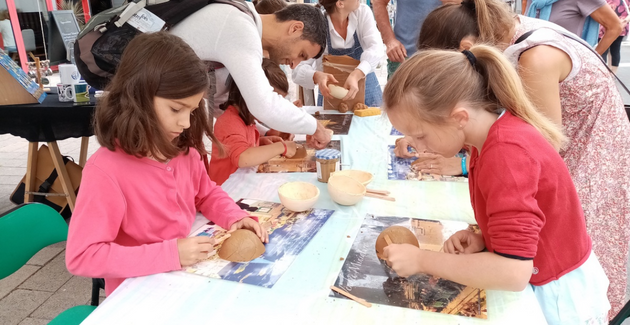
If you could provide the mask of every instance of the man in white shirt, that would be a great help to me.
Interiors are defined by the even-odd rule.
[[[228,89],[225,83],[229,74],[234,79],[252,114],[261,122],[273,129],[289,133],[306,134],[310,146],[319,149],[325,147],[330,140],[330,135],[321,123],[307,113],[273,91],[261,67],[264,49],[269,52],[270,59],[279,64],[290,65],[292,69],[301,61],[321,56],[326,43],[326,23],[320,10],[306,4],[293,4],[271,15],[258,15],[252,4],[248,2],[249,7],[255,19],[230,4],[213,3],[191,15],[171,29],[171,33],[180,37],[188,43],[202,60],[218,62],[225,67],[215,70],[216,82],[216,92],[213,103],[214,110],[227,99]]]

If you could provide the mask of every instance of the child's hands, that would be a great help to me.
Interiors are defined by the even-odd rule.
[[[418,247],[408,244],[392,244],[384,247],[383,256],[388,264],[400,277],[407,277],[421,272],[421,258],[422,252]]]
[[[280,136],[274,135],[266,135],[268,136],[263,136],[259,138],[259,144],[260,146],[273,144],[274,143],[283,141],[283,140]],[[266,133],[269,134],[269,132]]]
[[[267,136],[278,136],[284,140],[287,141],[291,141],[294,139],[294,135],[290,133],[281,132],[276,130],[271,129],[264,135]]]
[[[287,158],[291,158],[292,157],[296,154],[297,146],[295,142],[291,141],[285,141],[285,145],[287,146],[287,151],[285,155]]]
[[[443,248],[444,252],[451,254],[467,254],[476,253],[482,251],[485,247],[485,243],[481,234],[477,234],[472,232],[468,230],[463,230],[457,232],[450,237],[444,244]]]
[[[294,100],[293,104],[298,107],[303,107],[303,104],[301,100],[299,99],[295,101]]]
[[[456,156],[449,158],[445,158],[444,156],[437,154],[424,152],[415,154],[418,159],[412,163],[412,168],[423,173],[454,176],[463,174],[461,166],[462,158]]]
[[[398,157],[404,158],[408,158],[415,157],[415,153],[410,152],[408,148],[410,146],[412,146],[412,142],[409,137],[405,136],[396,140],[394,153]]]
[[[191,265],[196,263],[208,257],[208,253],[214,250],[213,246],[215,245],[216,241],[212,238],[205,236],[197,236],[199,237],[194,237],[177,239],[177,244],[179,256],[180,263],[182,267]]]
[[[246,217],[232,224],[228,233],[230,233],[238,229],[247,229],[252,231],[256,233],[256,235],[260,238],[263,243],[269,243],[269,236],[266,229],[264,229],[256,220]]]

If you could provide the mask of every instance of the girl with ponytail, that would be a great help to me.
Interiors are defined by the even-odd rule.
[[[559,152],[568,168],[578,193],[585,217],[587,230],[593,241],[593,248],[611,282],[608,293],[612,317],[624,306],[627,280],[628,243],[630,239],[630,144],[630,124],[613,75],[594,51],[579,40],[579,38],[553,23],[510,13],[502,0],[464,0],[460,5],[444,5],[430,13],[423,24],[418,42],[418,48],[466,49],[475,43],[483,42],[497,47],[518,71],[528,94],[538,110],[562,128],[567,137],[567,143]],[[441,167],[438,162],[431,162],[436,169]],[[405,149],[406,141],[398,141]]]
[[[472,206],[481,231],[480,235],[466,230],[455,233],[444,243],[444,253],[421,250],[413,245],[388,245],[383,255],[396,273],[404,277],[419,273],[427,273],[470,286],[494,290],[522,291],[528,285],[532,286],[549,324],[605,324],[610,306],[606,297],[608,280],[592,249],[579,199],[568,170],[558,152],[566,140],[559,127],[536,109],[526,94],[515,70],[499,51],[489,46],[477,45],[466,51],[425,50],[418,53],[401,65],[385,87],[383,106],[393,126],[407,136],[416,148],[449,157],[454,155],[464,146],[471,147],[469,181]]]

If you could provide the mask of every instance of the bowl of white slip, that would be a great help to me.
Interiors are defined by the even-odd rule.
[[[280,186],[278,190],[278,193],[281,203],[288,209],[295,212],[300,212],[305,211],[313,207],[317,200],[320,194],[319,187],[307,182],[295,181],[297,182],[288,182]]]

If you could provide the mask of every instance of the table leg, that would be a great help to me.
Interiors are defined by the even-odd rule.
[[[48,142],[53,162],[58,174],[58,177],[62,185],[69,206],[72,212],[74,210],[74,206],[76,199],[76,195],[73,187],[71,183],[70,178],[65,165],[56,140],[52,142]]]
[[[24,203],[33,202],[33,194],[26,194],[34,191],[37,172],[37,159],[39,143],[37,142],[29,142],[28,152],[26,173],[25,182],[25,186]]]
[[[81,137],[81,147],[80,152],[79,165],[82,167],[84,167],[87,159],[88,148],[89,142],[89,137]]]

